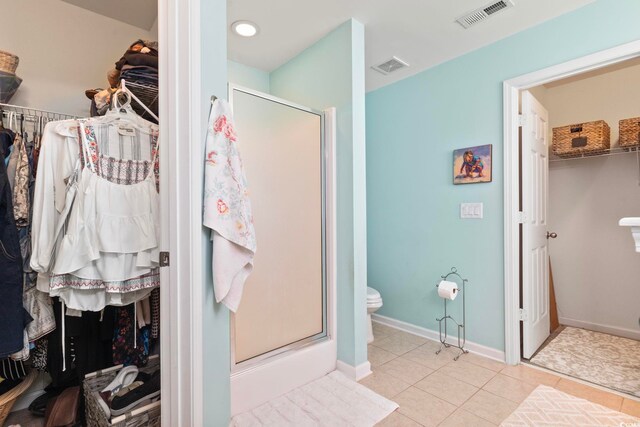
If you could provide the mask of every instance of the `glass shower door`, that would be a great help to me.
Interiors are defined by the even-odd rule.
[[[239,148],[248,182],[258,245],[253,271],[246,282],[240,307],[232,319],[232,343],[233,363],[236,370],[326,337],[325,218],[325,170],[322,113],[288,103],[265,94],[233,87],[230,96],[234,113]]]

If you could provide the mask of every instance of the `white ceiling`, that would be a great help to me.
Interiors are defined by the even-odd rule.
[[[345,21],[352,17],[364,24],[366,33],[366,86],[368,91],[384,86],[471,51],[590,3],[595,0],[514,0],[515,7],[499,12],[488,19],[466,30],[453,21],[461,15],[492,2],[488,0],[325,0],[320,1],[298,0],[228,0],[228,23],[245,19],[257,23],[260,28],[259,36],[252,38],[243,38],[230,32],[228,39],[228,55],[231,60],[270,72],[282,65]],[[411,65],[386,77],[369,68],[389,59],[395,55]]]
[[[62,0],[66,2],[105,16],[118,20],[148,31],[151,29],[158,15],[158,0],[68,0]]]
[[[460,15],[493,2],[489,0],[326,0],[319,1],[300,0],[228,0],[228,23],[245,19],[255,22],[261,27],[258,36],[253,38],[243,38],[229,31],[228,54],[231,60],[266,71],[274,70],[320,39],[352,16],[364,24],[366,33],[366,86],[368,91],[384,86],[471,51],[590,3],[596,0],[514,0],[515,5],[466,30],[454,21]],[[157,0],[63,0],[63,1],[149,31],[157,19]],[[369,67],[389,60],[394,55],[410,64],[409,68],[399,70],[388,76],[381,75]]]

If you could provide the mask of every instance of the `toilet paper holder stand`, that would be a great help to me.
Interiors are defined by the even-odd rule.
[[[444,316],[436,319],[439,323],[439,339],[441,344],[439,349],[435,352],[438,354],[445,348],[454,347],[458,348],[461,352],[452,360],[457,361],[462,354],[469,353],[464,347],[466,343],[466,335],[465,328],[466,322],[465,285],[467,284],[468,280],[464,278],[458,273],[456,268],[453,266],[448,274],[441,276],[441,280],[446,280],[451,276],[457,276],[461,282],[461,288],[458,288],[457,292],[462,292],[462,323],[458,323],[453,317],[447,314],[447,299],[443,298],[444,304]],[[447,320],[450,320],[456,324],[458,330],[457,345],[447,343]],[[443,323],[444,325],[444,337],[443,334]],[[436,288],[440,285],[436,284]]]

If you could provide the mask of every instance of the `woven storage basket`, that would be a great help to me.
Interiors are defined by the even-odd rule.
[[[160,426],[161,419],[160,415],[160,401],[139,407],[127,413],[112,419],[107,415],[97,401],[102,398],[97,394],[109,384],[123,367],[123,365],[119,365],[111,368],[99,371],[86,375],[83,384],[83,391],[85,399],[85,411],[87,427],[128,427],[151,426],[155,427]],[[150,374],[159,368],[159,358],[151,356],[147,365],[139,370]]]
[[[15,94],[19,87],[22,82],[22,79],[16,75],[7,73],[0,71],[0,103],[8,103]]]
[[[37,375],[37,372],[34,370],[29,373],[23,380],[23,381],[12,389],[0,396],[0,425],[4,425],[5,421],[17,399],[30,387]]]
[[[619,147],[636,147],[640,145],[640,117],[633,118],[625,119],[619,121]]]
[[[17,68],[19,63],[19,57],[15,55],[5,51],[0,50],[0,70],[11,74],[15,74]]]
[[[584,155],[596,155],[608,151],[610,147],[610,129],[608,124],[602,120],[589,122],[554,128],[553,129],[553,153],[560,157],[574,157]]]

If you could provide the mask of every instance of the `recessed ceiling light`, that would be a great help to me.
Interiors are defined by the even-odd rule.
[[[237,21],[233,23],[231,27],[234,32],[239,35],[245,37],[251,37],[255,36],[258,32],[259,28],[256,24],[250,21],[244,20],[240,20],[242,21]]]

